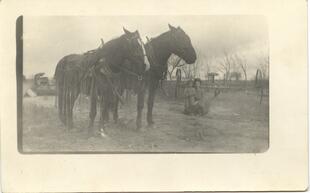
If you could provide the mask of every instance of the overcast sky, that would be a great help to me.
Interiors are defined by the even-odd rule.
[[[141,36],[145,41],[145,36],[154,37],[168,30],[168,23],[174,26],[180,26],[190,36],[193,45],[198,53],[203,53],[197,55],[210,62],[212,71],[216,71],[217,67],[217,62],[223,55],[224,50],[230,53],[241,53],[246,56],[249,64],[250,75],[254,73],[258,57],[268,49],[268,30],[266,22],[262,16],[232,16],[229,15],[225,16],[123,16],[79,17],[75,16],[71,17],[54,17],[24,17],[24,74],[29,77],[38,72],[45,72],[49,77],[53,76],[56,65],[59,60],[66,55],[74,53],[82,53],[97,48],[100,44],[100,38],[103,38],[105,42],[123,34],[122,28],[123,26],[131,31],[139,30]]]

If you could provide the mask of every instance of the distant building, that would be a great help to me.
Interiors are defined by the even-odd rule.
[[[207,74],[208,80],[209,82],[214,83],[215,81],[215,77],[219,75],[219,74],[215,72],[211,72]]]
[[[43,85],[48,85],[49,83],[48,77],[44,76],[45,73],[38,73],[34,75],[34,82],[36,86]]]

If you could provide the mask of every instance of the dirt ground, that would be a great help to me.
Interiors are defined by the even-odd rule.
[[[232,92],[222,93],[214,100],[210,104],[209,113],[202,117],[183,115],[183,104],[182,100],[165,99],[164,97],[157,97],[155,102],[153,114],[155,126],[151,128],[148,128],[145,120],[146,108],[143,112],[143,129],[139,132],[135,131],[136,105],[135,96],[131,102],[121,107],[119,111],[120,117],[119,123],[115,124],[112,120],[108,123],[107,128],[108,137],[104,138],[99,136],[89,138],[87,134],[88,116],[89,111],[87,98],[82,100],[82,102],[76,104],[74,115],[75,128],[69,131],[63,126],[58,118],[57,111],[54,105],[55,101],[54,96],[44,96],[40,97],[24,98],[23,103],[23,127],[22,131],[23,139],[23,151],[26,152],[96,152],[120,153],[133,152],[184,152],[229,153],[257,153],[267,151],[269,142],[269,107],[268,98],[264,98],[262,104],[259,103],[259,98],[252,93],[239,92]],[[99,127],[99,117],[97,114],[95,128]],[[211,93],[208,93],[206,97],[211,99]]]

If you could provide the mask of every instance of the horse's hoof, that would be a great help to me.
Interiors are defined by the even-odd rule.
[[[100,136],[105,138],[106,136],[107,138],[107,135],[104,128],[100,128],[99,132]]]
[[[105,133],[100,133],[100,136],[104,138],[108,137],[107,136]]]

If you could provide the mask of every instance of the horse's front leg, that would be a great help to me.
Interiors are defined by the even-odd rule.
[[[105,94],[104,94],[100,103],[101,118],[100,121],[100,130],[99,130],[101,134],[103,137],[106,136],[105,124],[108,119],[109,113],[109,108],[108,101],[107,97],[109,97]]]
[[[100,97],[99,103],[100,101],[100,123],[102,122],[107,123],[105,122],[109,122],[109,113],[105,113],[105,109],[109,109],[109,107],[104,105],[104,97],[102,94]]]
[[[153,117],[152,118],[152,113],[155,97],[155,89],[150,88],[149,92],[148,101],[147,117],[147,121],[149,126],[154,124]]]
[[[113,119],[115,123],[117,123],[119,118],[118,114],[118,110],[119,100],[117,97],[112,105],[113,107]]]
[[[73,91],[75,92],[71,92],[70,97],[70,102],[69,117],[69,125],[68,125],[70,129],[74,128],[73,117],[73,111],[75,103],[76,100],[79,94],[79,91]]]
[[[142,112],[144,107],[144,103],[145,91],[146,90],[142,89],[138,92],[137,99],[137,117],[136,122],[137,130],[139,130],[141,128],[142,124]]]
[[[90,96],[90,110],[89,117],[90,119],[88,128],[88,132],[91,133],[93,130],[94,120],[96,116],[97,112],[97,91],[95,85],[94,81],[93,83],[92,81]]]
[[[156,90],[158,86],[159,82],[160,81],[154,78],[153,77],[150,81],[149,89],[148,104],[147,117],[147,121],[149,126],[153,125],[154,123],[152,115],[152,112],[155,98]]]
[[[68,89],[66,93],[66,110],[65,108],[66,116],[66,125],[68,130],[72,129],[73,127],[73,103],[74,105],[73,98],[73,93],[71,89]]]

